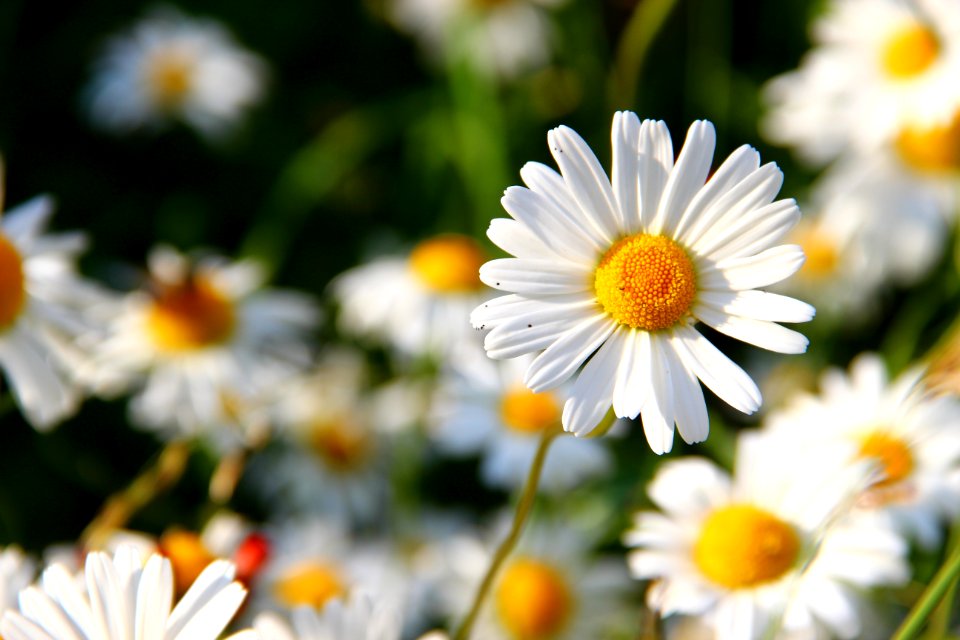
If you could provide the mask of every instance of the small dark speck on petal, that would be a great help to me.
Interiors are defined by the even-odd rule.
[[[528,328],[532,328],[532,324],[528,324],[527,326]]]

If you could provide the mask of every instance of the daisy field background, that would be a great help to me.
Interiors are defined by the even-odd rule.
[[[352,2],[86,2],[56,9],[16,0],[0,3],[0,154],[3,160],[0,235],[0,603],[4,638],[147,638],[150,619],[159,637],[372,640],[463,637],[510,639],[960,637],[954,577],[960,545],[960,5],[952,0],[782,0],[359,0]],[[599,300],[601,284],[560,292],[617,326],[614,347],[652,337],[654,359],[634,365],[597,342],[550,384],[534,357],[561,334],[557,313],[540,341],[507,335],[536,321],[483,307],[504,293],[552,304],[552,270],[591,279],[615,243],[640,231],[672,238],[695,272],[694,298],[662,327],[628,326]],[[630,176],[670,140],[661,204],[709,202],[711,183],[723,194],[750,173],[761,185],[722,211],[777,211],[784,221],[725,237],[722,225],[689,243],[678,221],[632,224],[624,193],[653,179]],[[626,220],[591,250],[557,238],[539,216],[562,210],[595,241],[602,216],[582,194],[600,192]],[[706,273],[751,233],[806,262],[726,265],[710,292]],[[534,497],[526,528],[481,599],[478,588],[526,495]],[[694,328],[722,354],[690,371],[673,322]],[[543,273],[514,289],[492,260],[531,257],[552,256]],[[943,602],[906,633],[902,626],[934,581],[947,587]],[[572,148],[599,162],[585,188],[565,160]],[[535,495],[523,487],[549,446]],[[177,606],[172,612],[137,600],[137,590]],[[531,215],[533,192],[555,198]]]

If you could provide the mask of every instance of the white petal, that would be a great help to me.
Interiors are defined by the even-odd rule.
[[[61,640],[50,635],[34,622],[24,617],[18,612],[12,609],[6,611],[0,621],[0,632],[5,640]],[[63,640],[71,640],[70,636],[65,636]],[[86,640],[82,638],[79,640]]]
[[[645,226],[654,218],[667,180],[674,163],[672,140],[665,122],[646,120],[641,124],[640,139],[639,171],[640,175],[641,226]]]
[[[782,295],[753,290],[744,291],[700,291],[697,295],[700,302],[725,313],[759,320],[796,323],[810,321],[816,314],[815,308],[804,302]]]
[[[495,359],[507,359],[545,349],[562,337],[572,326],[571,322],[563,321],[559,322],[542,323],[529,327],[524,326],[520,327],[503,325],[497,327],[485,336],[484,347],[489,357]]]
[[[674,230],[681,217],[696,194],[703,187],[711,168],[716,139],[714,127],[710,122],[700,120],[691,124],[684,145],[667,181],[654,219],[649,221],[647,227],[649,233],[658,234],[662,232],[674,238]]]
[[[136,640],[163,640],[172,603],[173,593],[173,577],[170,561],[154,553],[149,559],[142,573],[137,594],[136,607]]]
[[[247,592],[239,582],[232,582],[209,598],[189,619],[177,635],[173,636],[173,640],[192,640],[200,638],[217,638],[233,617],[245,598]]]
[[[596,227],[608,244],[612,244],[616,239],[622,230],[617,227],[619,215],[616,211],[617,206],[609,180],[596,157],[582,138],[570,128],[562,126],[548,132],[548,144],[568,187],[587,219]]]
[[[644,359],[649,358],[649,352],[642,350],[637,335],[641,332],[629,330],[623,332],[623,344],[619,363],[616,374],[612,399],[614,410],[618,417],[636,418],[639,414],[648,392],[649,386],[649,380],[644,377],[648,369],[644,363]],[[643,346],[648,346],[648,342],[643,342]]]
[[[805,352],[809,342],[807,338],[798,332],[786,328],[774,323],[728,315],[705,306],[701,306],[696,309],[695,314],[698,318],[716,330],[729,336],[750,344],[773,351],[781,353],[797,354]]]
[[[592,289],[592,284],[587,271],[573,263],[554,260],[544,260],[509,258],[491,260],[480,267],[480,280],[491,287],[521,294],[544,295],[575,293]]]
[[[705,441],[709,432],[709,421],[704,397],[699,382],[696,377],[682,362],[668,342],[663,349],[663,354],[670,364],[677,429],[684,441],[691,444]]]
[[[752,255],[768,249],[781,242],[796,225],[800,218],[800,211],[793,199],[777,201],[748,212],[726,223],[722,222],[704,234],[697,249],[701,255],[713,260],[722,260],[732,257]]]
[[[525,374],[525,383],[531,390],[538,392],[557,386],[569,378],[584,361],[606,340],[616,327],[616,323],[604,314],[597,314],[575,325],[559,339],[533,360]]]
[[[594,354],[583,368],[572,388],[569,397],[564,406],[562,417],[563,429],[577,436],[587,435],[596,427],[610,408],[612,391],[620,354],[623,347],[622,337],[626,330],[621,329],[614,333]]]
[[[760,391],[750,376],[724,354],[704,336],[691,327],[682,327],[675,330],[671,338],[672,346],[684,365],[721,399],[731,406],[744,413],[751,414],[758,409],[762,401]]]
[[[83,637],[58,605],[41,588],[30,586],[20,592],[18,599],[20,612],[28,618],[38,623],[47,632],[59,639],[68,640],[83,640]]]
[[[634,234],[639,228],[640,217],[639,206],[639,163],[640,121],[634,112],[625,111],[615,113],[611,133],[613,153],[612,183],[621,216],[617,223],[625,234]]]
[[[227,589],[232,583],[235,570],[234,565],[224,560],[217,560],[208,565],[193,583],[177,604],[169,617],[166,638],[176,638],[185,627],[189,624],[191,619],[201,611],[205,605],[219,593]]]
[[[531,190],[547,200],[556,211],[562,215],[565,222],[577,228],[590,242],[595,251],[602,252],[611,242],[592,224],[585,219],[562,177],[554,170],[540,163],[528,162],[520,171],[521,177]]]
[[[801,247],[797,245],[781,245],[752,256],[730,258],[701,268],[698,274],[698,287],[702,290],[746,290],[770,285],[781,281],[797,272],[805,261],[805,256]]]
[[[470,317],[471,323],[475,328],[490,328],[520,318],[524,318],[529,315],[550,312],[556,314],[556,320],[568,317],[569,313],[582,309],[591,308],[597,304],[594,299],[581,294],[574,294],[566,296],[529,297],[514,295],[499,296],[480,305],[473,310]]]
[[[48,223],[55,206],[53,198],[48,195],[41,195],[33,198],[11,209],[3,214],[2,221],[3,232],[17,244],[21,243],[41,233]]]
[[[648,341],[651,356],[646,363],[649,368],[647,374],[651,382],[651,390],[641,411],[641,417],[645,434],[652,451],[659,455],[668,452],[672,449],[675,418],[674,417],[674,405],[671,363],[663,354],[663,337],[645,332],[639,332],[638,341]]]
[[[528,229],[515,220],[503,218],[496,218],[491,220],[487,232],[488,238],[507,253],[519,258],[557,260],[557,254],[546,246],[540,238],[536,236]]]
[[[558,256],[584,263],[594,264],[598,256],[598,251],[587,234],[578,228],[579,220],[567,218],[563,211],[552,206],[549,200],[530,190],[522,187],[509,187],[501,200],[503,207],[537,239]]]

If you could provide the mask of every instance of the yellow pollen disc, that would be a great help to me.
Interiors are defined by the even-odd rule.
[[[425,286],[437,292],[444,293],[470,292],[479,290],[482,286],[479,276],[479,269],[487,259],[479,245],[471,238],[459,235],[449,234],[424,240],[413,249],[409,257],[409,263],[414,273]]]
[[[749,505],[731,505],[715,511],[706,518],[693,550],[694,561],[704,576],[713,582],[730,589],[751,588],[780,578],[797,563],[800,550],[800,540],[793,526],[765,511]]]
[[[898,30],[888,39],[883,48],[881,55],[881,64],[883,69],[890,77],[898,79],[907,79],[912,78],[924,72],[934,63],[940,53],[940,44],[935,33],[930,28],[918,23],[913,23]]]
[[[502,623],[514,640],[545,640],[556,636],[564,627],[571,614],[573,599],[568,582],[556,569],[538,560],[520,557],[505,568],[495,593],[495,607]]]
[[[897,152],[903,161],[909,166],[919,171],[929,173],[950,173],[960,171],[960,112],[957,112],[949,123],[927,128],[908,127],[900,132],[895,142]]]
[[[517,385],[504,393],[501,400],[500,409],[501,418],[506,426],[515,431],[526,434],[534,434],[539,433],[552,426],[559,424],[561,416],[561,406],[556,396],[549,392],[535,393],[524,386]]]
[[[22,259],[19,252],[9,239],[0,234],[0,330],[6,329],[12,325],[23,309],[26,298],[24,274],[23,270]]]
[[[231,302],[209,282],[199,277],[189,279],[181,285],[167,287],[157,294],[148,312],[147,321],[148,332],[156,345],[165,351],[186,351],[200,349],[224,342],[232,335],[235,324],[235,314]]]
[[[192,87],[194,71],[194,62],[192,57],[180,51],[161,51],[154,54],[147,62],[146,79],[148,89],[155,103],[164,108],[173,108],[179,106],[185,99]]]
[[[910,447],[901,439],[887,432],[881,431],[874,431],[861,440],[859,454],[860,458],[871,458],[876,460],[881,466],[885,477],[872,486],[876,487],[888,487],[897,483],[908,477],[914,468],[914,458]]]
[[[827,277],[835,273],[839,263],[839,253],[838,248],[832,237],[813,227],[809,225],[796,228],[792,236],[794,242],[802,247],[806,258],[800,272],[802,276],[811,280],[819,280]]]
[[[309,443],[314,452],[329,465],[335,469],[342,471],[349,471],[362,465],[366,460],[371,450],[371,440],[366,431],[347,421],[322,421],[312,425],[309,434]]]
[[[177,530],[171,530],[166,532],[161,536],[158,544],[160,552],[170,560],[173,570],[175,587],[178,594],[184,594],[207,566],[218,558],[206,548],[197,534],[192,532]]]
[[[594,286],[597,299],[607,313],[619,322],[634,328],[653,331],[671,327],[688,314],[696,292],[696,278],[693,264],[685,251],[669,237],[638,234],[620,240],[610,248],[602,258],[595,272]]]
[[[344,583],[335,567],[319,562],[308,562],[300,565],[288,572],[274,584],[274,592],[276,599],[289,608],[293,608],[303,605],[311,606],[318,610],[322,609],[329,600],[345,596],[347,590]]]

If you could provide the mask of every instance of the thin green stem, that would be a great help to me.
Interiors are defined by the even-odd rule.
[[[541,439],[519,499],[510,531],[498,548],[482,581],[469,611],[452,640],[467,640],[487,595],[491,588],[500,568],[515,546],[521,534],[535,499],[544,462],[551,442],[562,433],[558,428],[545,430]]]
[[[647,54],[656,36],[679,0],[641,0],[637,5],[621,37],[610,79],[610,96],[613,109],[634,109],[640,74]]]
[[[893,636],[891,640],[913,640],[919,636],[934,610],[944,597],[953,587],[960,574],[960,544],[951,550],[944,564],[936,574],[923,594]]]
[[[957,586],[958,586],[956,577],[949,585],[940,603],[933,612],[930,617],[929,625],[925,637],[930,640],[937,640],[947,637],[947,631],[950,623]],[[949,557],[956,553],[960,545],[960,520],[951,527],[950,535],[945,556]]]

